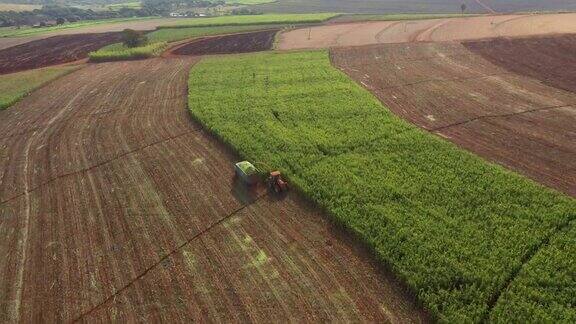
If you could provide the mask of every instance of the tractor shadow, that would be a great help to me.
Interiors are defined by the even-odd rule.
[[[276,193],[268,188],[267,184],[263,180],[257,183],[252,185],[248,185],[238,177],[233,177],[231,186],[232,188],[231,192],[234,197],[240,202],[245,205],[253,204],[257,199],[264,199],[267,201],[274,202],[284,200],[289,194],[289,192]]]
[[[255,184],[251,185],[247,184],[239,178],[235,176],[232,180],[232,188],[231,192],[234,197],[240,202],[245,205],[251,204],[256,201],[258,197],[266,193],[267,189],[264,184],[259,182]]]

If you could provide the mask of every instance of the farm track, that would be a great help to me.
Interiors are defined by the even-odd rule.
[[[261,192],[258,198],[247,199],[233,182],[231,165],[236,158],[192,120],[186,110],[188,72],[195,58],[175,58],[91,65],[47,85],[0,114],[0,236],[4,237],[0,245],[0,275],[0,321],[46,322],[95,321],[287,321],[363,321],[418,322],[429,320],[397,282],[374,262],[368,253],[345,234],[332,226],[321,214],[293,195],[277,200]]]
[[[398,115],[415,124],[481,156],[515,170],[546,185],[576,197],[576,93],[558,88],[574,89],[573,76],[560,69],[564,65],[571,69],[563,54],[551,55],[546,53],[564,53],[564,49],[576,43],[576,36],[550,37],[543,43],[550,46],[531,47],[532,51],[540,52],[539,58],[546,57],[546,63],[555,68],[541,77],[544,82],[527,76],[545,70],[541,63],[532,60],[533,55],[520,55],[515,57],[517,63],[506,70],[503,66],[512,59],[509,55],[500,66],[469,50],[475,44],[437,43],[374,45],[364,47],[332,49],[333,63],[372,92],[388,107]],[[506,46],[496,47],[481,43],[479,52],[499,58],[498,49],[511,48]]]
[[[57,36],[33,41],[0,50],[0,74],[5,74],[75,61],[86,58],[89,52],[94,51],[106,45],[120,41],[121,37],[121,33],[104,33],[102,34],[84,34]]]

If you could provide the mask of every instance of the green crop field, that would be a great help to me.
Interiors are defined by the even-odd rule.
[[[268,3],[272,3],[278,0],[226,0],[226,3],[229,4],[249,5],[256,5]]]
[[[326,210],[336,221],[349,229],[370,245],[381,260],[404,281],[438,320],[455,323],[478,322],[489,319],[498,322],[520,321],[533,319],[574,321],[574,246],[567,243],[575,240],[576,201],[477,157],[396,117],[368,92],[331,66],[327,51],[286,53],[265,53],[211,58],[203,60],[192,69],[189,81],[189,107],[193,116],[246,159],[265,163],[286,173],[293,186]]]
[[[119,10],[123,8],[136,9],[140,9],[142,8],[142,4],[140,1],[137,1],[133,2],[129,2],[112,4],[105,6],[111,10]]]
[[[95,52],[88,53],[90,61],[95,62],[115,61],[124,60],[128,60],[143,59],[158,56],[167,48],[167,42],[156,42],[141,47],[129,48],[120,43],[109,45]]]
[[[248,25],[201,27],[194,27],[171,29],[160,29],[148,34],[147,35],[150,42],[171,42],[183,40],[198,37],[213,35],[223,34],[244,32],[264,29],[273,28],[279,28],[285,25],[271,24],[273,25]]]
[[[208,18],[194,18],[180,19],[177,24],[162,26],[157,27],[159,28],[178,28],[203,26],[207,27],[209,26],[242,25],[275,24],[317,23],[325,21],[338,15],[334,13],[315,13],[313,14],[275,14],[253,15],[223,16]]]
[[[13,27],[4,27],[0,28],[0,37],[19,37],[37,35],[60,30],[71,29],[75,29],[97,25],[106,24],[111,24],[132,21],[152,19],[158,17],[137,17],[135,18],[120,18],[116,19],[94,20],[89,20],[71,23],[49,27],[40,28],[24,27],[17,29]]]
[[[78,66],[62,66],[60,67],[51,67],[27,71],[4,75],[0,75],[0,110],[6,109],[27,95],[28,93],[54,79],[78,69]]]
[[[15,12],[31,11],[37,9],[39,9],[43,6],[39,5],[28,4],[8,3],[0,3],[0,11],[17,11]]]

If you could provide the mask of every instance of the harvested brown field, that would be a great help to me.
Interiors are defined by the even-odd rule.
[[[400,116],[479,155],[508,167],[546,185],[576,197],[576,94],[550,85],[560,85],[567,90],[574,86],[569,66],[565,75],[555,66],[570,65],[571,59],[566,47],[573,46],[574,37],[561,37],[535,41],[552,47],[531,47],[531,55],[516,55],[517,64],[508,69],[494,63],[459,43],[433,43],[374,45],[362,47],[332,49],[332,57],[334,64],[375,94],[387,107]],[[549,57],[539,64],[549,64],[553,67],[545,83],[529,76],[534,70],[545,71],[545,67],[539,67],[532,57]],[[507,60],[512,60],[507,53],[515,49],[503,46],[488,50],[494,58],[503,57]],[[555,56],[549,53],[560,53]]]
[[[357,46],[384,43],[397,43],[408,42],[470,40],[508,36],[522,36],[543,35],[565,33],[576,33],[576,13],[566,13],[564,14],[535,14],[513,15],[480,16],[460,18],[451,18],[409,21],[382,21],[336,24],[297,29],[280,34],[278,49],[285,50],[311,48],[326,48],[346,46]]]
[[[34,41],[0,50],[0,74],[4,74],[31,69],[70,62],[86,58],[89,52],[94,51],[106,45],[120,41],[122,37],[120,33],[104,33],[100,34],[84,34],[57,36]]]
[[[218,54],[223,54],[242,53],[263,51],[271,49],[274,42],[274,38],[279,29],[268,30],[246,33],[202,38],[183,45],[174,49],[171,53],[177,55],[195,55]]]
[[[576,93],[576,47],[576,35],[561,35],[563,36],[551,37],[509,38],[501,38],[483,41],[465,42],[464,45],[471,51],[480,55],[492,63],[517,74],[540,80],[548,85]]]
[[[233,181],[232,165],[237,159],[190,118],[187,109],[187,78],[194,58],[159,59],[91,65],[47,85],[0,114],[0,257],[0,322],[143,321],[251,321],[266,322],[307,321],[370,322],[426,322],[428,318],[387,272],[377,266],[360,246],[325,220],[324,216],[293,194],[278,200],[261,192],[254,199],[246,199]]]

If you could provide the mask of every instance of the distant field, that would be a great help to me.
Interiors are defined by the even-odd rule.
[[[325,21],[338,15],[335,13],[318,13],[314,14],[273,14],[257,15],[235,16],[224,16],[209,18],[196,18],[180,19],[172,25],[159,26],[159,28],[181,28],[185,27],[212,26],[221,26],[271,24],[285,24],[308,23],[317,23]]]
[[[270,25],[251,25],[229,26],[201,27],[194,27],[171,29],[163,28],[148,34],[148,37],[151,42],[162,42],[160,41],[171,42],[178,41],[192,38],[213,35],[235,33],[273,28],[279,28],[284,25],[272,24]]]
[[[467,13],[480,13],[503,12],[508,13],[522,11],[543,11],[576,10],[576,2],[567,0],[481,0],[483,1],[469,0],[458,1],[450,0],[405,0],[401,1],[381,0],[363,0],[359,1],[343,0],[278,0],[277,2],[259,5],[256,8],[265,12],[288,12],[292,13],[305,12],[321,12],[366,13],[459,13],[461,3],[467,4]]]
[[[459,13],[442,13],[434,14],[418,13],[413,14],[362,14],[344,15],[336,17],[330,20],[332,22],[347,22],[370,21],[387,21],[410,20],[433,19],[447,18],[462,17],[466,17],[475,16],[472,14],[467,14],[463,15]]]
[[[276,0],[226,0],[226,3],[231,4],[251,5],[257,5],[267,3],[272,3],[278,1]]]
[[[149,18],[139,18],[121,18],[117,19],[95,20],[91,20],[83,21],[72,23],[67,23],[63,25],[41,28],[23,27],[19,29],[11,27],[4,27],[0,28],[0,37],[19,37],[39,35],[47,33],[52,32],[63,30],[74,29],[93,26],[99,25],[119,23],[124,22],[128,22],[144,20],[151,19]]]
[[[33,90],[56,78],[78,69],[78,66],[63,66],[59,67],[52,67],[33,70],[4,75],[0,75],[0,110],[5,109],[14,104]]]
[[[113,4],[107,5],[106,7],[113,10],[118,10],[123,8],[138,9],[142,8],[142,5],[140,1],[137,1],[133,2],[129,2]]]
[[[205,59],[192,69],[189,82],[189,108],[193,116],[246,159],[263,162],[287,175],[293,185],[335,217],[337,221],[357,234],[375,250],[381,259],[410,286],[431,313],[442,322],[480,322],[488,318],[498,322],[507,322],[511,313],[519,316],[513,318],[530,320],[530,313],[538,314],[538,319],[561,319],[570,321],[570,293],[552,287],[564,287],[574,270],[574,262],[568,262],[574,250],[565,243],[574,239],[571,221],[576,215],[576,201],[490,163],[414,126],[395,116],[370,94],[333,67],[326,51],[283,54],[271,53]],[[549,302],[560,301],[558,307],[544,308],[531,304],[536,291]],[[535,258],[523,269],[524,262],[535,253]],[[510,285],[513,290],[505,292],[502,299],[497,298]]]
[[[43,6],[40,5],[22,4],[0,3],[0,4],[0,11],[15,11],[19,12],[26,11],[31,11],[35,9],[39,9]]]

